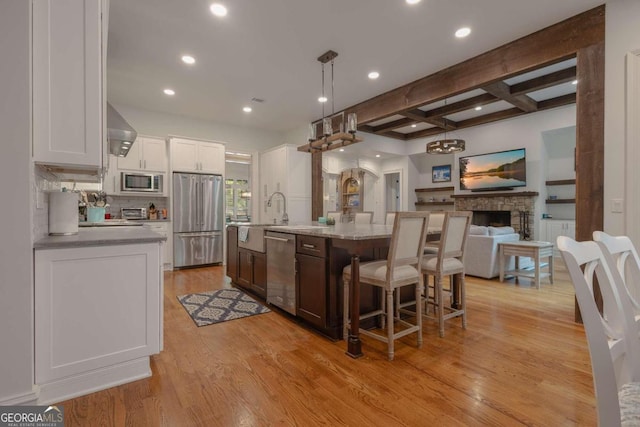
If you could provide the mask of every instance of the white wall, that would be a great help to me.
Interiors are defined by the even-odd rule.
[[[32,293],[33,285],[32,270],[31,189],[32,185],[30,103],[30,2],[3,0],[1,5],[0,22],[0,66],[0,121],[2,153],[0,157],[0,194],[4,202],[0,216],[0,287],[1,291],[0,306],[0,405],[33,401],[35,397],[32,393],[33,375],[33,322]]]
[[[611,234],[628,234],[636,230],[625,230],[625,215],[637,217],[640,213],[630,209],[636,209],[625,202],[626,214],[611,212],[611,199],[625,199],[625,144],[632,141],[626,141],[626,93],[625,55],[629,52],[640,49],[640,2],[636,0],[608,0],[606,6],[605,76],[605,160],[604,171],[605,175],[604,192],[604,230]],[[637,185],[637,182],[627,182],[626,185]],[[635,241],[636,246],[640,245],[640,241]]]

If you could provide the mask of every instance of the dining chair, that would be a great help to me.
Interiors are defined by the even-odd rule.
[[[386,214],[385,221],[385,225],[393,225],[394,223],[396,212],[387,212]]]
[[[368,211],[366,212],[359,212],[355,213],[355,223],[358,224],[371,224],[373,219],[373,212]]]
[[[441,237],[437,248],[437,252],[433,254],[429,253],[424,254],[421,265],[421,271],[424,276],[425,290],[424,294],[425,314],[428,313],[428,304],[433,304],[436,313],[440,337],[444,337],[444,320],[456,317],[462,317],[462,328],[466,329],[466,304],[465,273],[463,259],[468,234],[473,213],[466,211],[445,212],[442,228]],[[456,286],[458,301],[458,306],[445,305],[443,295],[443,281],[448,275],[452,292]],[[429,285],[429,276],[434,276],[433,296],[430,298]]]
[[[359,330],[360,334],[374,338],[387,343],[388,353],[388,360],[394,360],[394,340],[410,334],[416,332],[418,348],[422,346],[422,318],[420,307],[417,308],[414,325],[394,314],[394,290],[406,286],[415,285],[415,298],[419,299],[423,289],[422,276],[420,272],[420,265],[423,254],[422,243],[425,237],[429,218],[429,212],[398,212],[395,218],[388,256],[386,260],[380,260],[361,263],[359,267],[359,281],[379,288],[384,295],[381,299],[381,307],[366,314],[351,313],[351,316],[360,315],[360,320],[380,316],[383,330],[386,324],[386,333],[363,329]],[[347,340],[349,324],[349,288],[352,275],[351,265],[347,265],[343,270],[344,293],[343,310],[343,338]],[[397,323],[399,331],[394,330]]]
[[[633,314],[624,308],[610,268],[599,245],[594,241],[578,242],[566,236],[558,236],[557,246],[566,264],[575,292],[582,318],[587,339],[591,360],[598,421],[598,426],[640,425],[640,374],[638,374],[638,358],[640,354],[640,343],[637,336]],[[594,283],[596,279],[604,302],[602,315],[595,302],[594,291]]]
[[[593,240],[599,245],[607,262],[609,263],[609,268],[618,273],[625,292],[634,308],[636,319],[640,319],[640,304],[638,301],[640,298],[640,258],[633,243],[629,237],[625,236],[613,236],[601,231],[593,231]]]
[[[336,223],[341,223],[342,219],[342,212],[338,211],[331,211],[327,212],[327,218],[332,218],[334,219]]]

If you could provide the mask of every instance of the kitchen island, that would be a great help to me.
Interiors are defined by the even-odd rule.
[[[345,266],[355,262],[386,258],[388,246],[393,229],[393,225],[361,224],[338,224],[329,226],[314,223],[283,225],[249,224],[232,224],[227,227],[227,274],[235,284],[248,290],[263,298],[267,297],[266,293],[268,274],[266,261],[255,262],[255,260],[269,257],[268,251],[259,244],[264,233],[271,231],[295,235],[295,293],[296,305],[295,316],[331,339],[342,339],[343,288],[342,271]],[[360,288],[360,296],[351,301],[359,301],[361,313],[370,311],[379,305],[379,290],[364,284]],[[239,227],[249,227],[247,242],[258,242],[249,248],[243,247],[238,237]],[[255,292],[257,277],[264,292]]]
[[[67,236],[49,236],[34,242],[35,376],[35,383],[39,388],[38,404],[48,404],[150,376],[150,355],[159,353],[162,348],[163,280],[161,268],[162,245],[167,238],[141,226],[89,227],[79,229],[78,234]]]

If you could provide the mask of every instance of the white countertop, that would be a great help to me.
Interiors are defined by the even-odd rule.
[[[166,237],[152,231],[146,227],[136,226],[120,226],[118,227],[84,227],[79,229],[78,234],[66,236],[47,236],[35,242],[33,246],[36,249],[72,248],[92,246],[106,246],[126,244],[151,243],[165,241]]]

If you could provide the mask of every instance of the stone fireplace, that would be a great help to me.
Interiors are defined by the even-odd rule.
[[[535,235],[534,224],[534,219],[536,214],[535,207],[535,200],[539,192],[526,192],[510,193],[500,192],[502,193],[465,194],[453,195],[455,210],[468,211],[474,212],[473,223],[477,225],[506,226],[510,226],[523,236],[522,231],[528,231],[529,236],[533,237]]]

